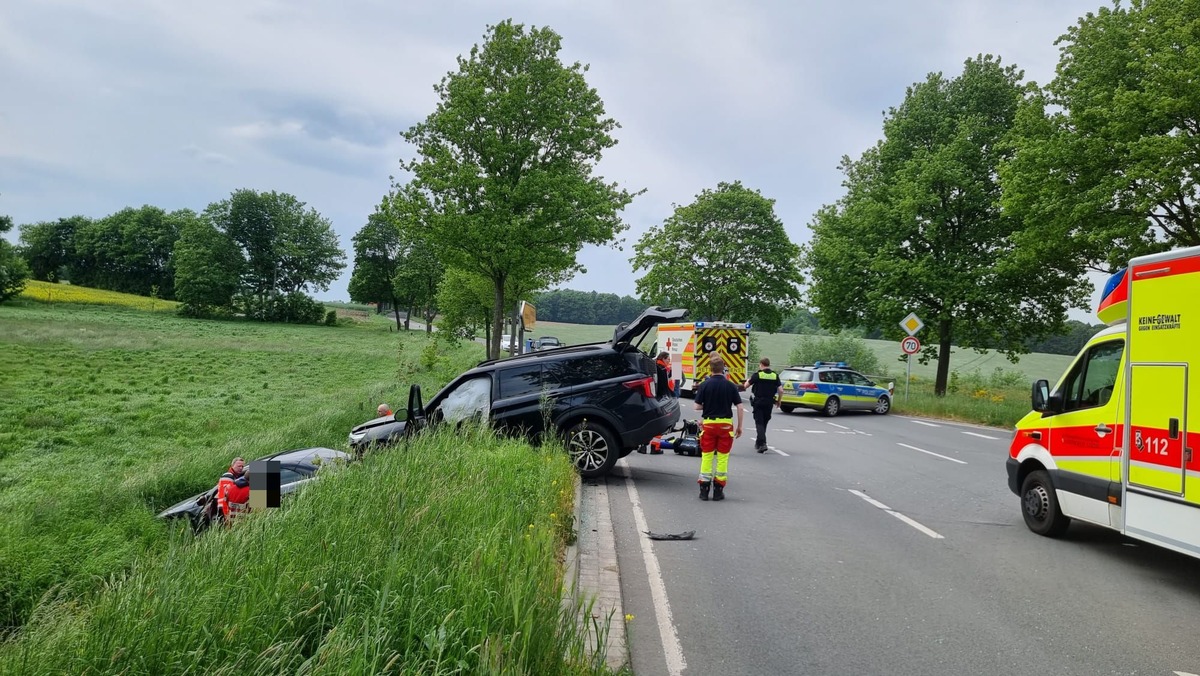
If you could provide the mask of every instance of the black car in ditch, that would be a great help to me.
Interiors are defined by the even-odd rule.
[[[316,447],[285,451],[256,459],[256,461],[278,461],[280,465],[280,492],[281,496],[291,493],[315,478],[320,467],[328,463],[347,462],[353,457],[349,454],[332,449]],[[169,520],[186,518],[191,524],[193,531],[198,532],[208,527],[215,518],[219,518],[215,509],[216,481],[210,489],[181,501],[159,513],[157,518]]]
[[[674,426],[680,417],[679,400],[657,389],[657,364],[638,347],[657,323],[678,321],[686,316],[687,310],[651,307],[630,323],[618,326],[609,342],[585,344],[483,362],[453,380],[423,407],[419,385],[411,386],[407,410],[358,425],[350,432],[350,445],[357,453],[372,445],[389,445],[429,425],[473,419],[486,420],[503,433],[525,436],[536,442],[549,433],[562,437],[572,461],[582,476],[591,478],[608,473],[618,460]]]

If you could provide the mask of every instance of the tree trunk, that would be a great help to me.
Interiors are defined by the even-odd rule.
[[[519,309],[519,305],[514,303],[511,318],[512,325],[510,345],[513,347],[510,350],[510,355],[521,354],[521,346],[518,342],[520,333],[519,328],[521,324]]]
[[[426,308],[423,313],[423,316],[425,320],[426,328],[426,333],[431,335],[433,326],[432,325],[434,319],[436,315],[436,312]]]
[[[399,311],[399,306],[398,299],[393,295],[391,299],[391,303],[395,318],[397,331],[401,330],[402,326]]]
[[[488,355],[488,359],[495,359],[499,358],[500,348],[500,339],[502,328],[504,325],[504,292],[505,280],[503,276],[493,277],[494,292],[493,323],[496,329],[489,344]]]
[[[410,302],[406,311],[404,323],[404,327],[405,331],[410,330],[410,324],[412,313],[412,303]]]
[[[946,391],[951,357],[952,323],[950,319],[944,319],[939,322],[938,329],[939,349],[937,370],[935,384],[935,394],[940,397],[945,395]]]

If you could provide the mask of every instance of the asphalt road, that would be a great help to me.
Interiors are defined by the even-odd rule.
[[[725,502],[701,502],[696,498],[699,459],[675,454],[627,456],[606,481],[615,531],[623,601],[632,669],[638,675],[915,674],[1200,674],[1200,562],[1084,524],[1073,523],[1064,539],[1054,540],[1031,534],[1022,523],[1018,500],[1007,488],[1004,465],[1010,432],[888,415],[848,414],[831,419],[804,412],[788,415],[775,411],[768,438],[773,450],[761,456],[753,451],[753,424],[747,415],[747,434],[734,443]],[[691,541],[650,541],[641,530],[659,533],[698,532]]]

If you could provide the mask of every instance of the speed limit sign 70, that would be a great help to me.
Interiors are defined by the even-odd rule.
[[[921,348],[921,342],[915,337],[905,337],[901,342],[901,348],[904,353],[908,355],[916,354]]]

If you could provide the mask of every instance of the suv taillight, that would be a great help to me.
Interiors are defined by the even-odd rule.
[[[646,397],[652,399],[656,397],[656,387],[655,378],[650,377],[622,382],[624,387],[635,390],[640,388]]]

